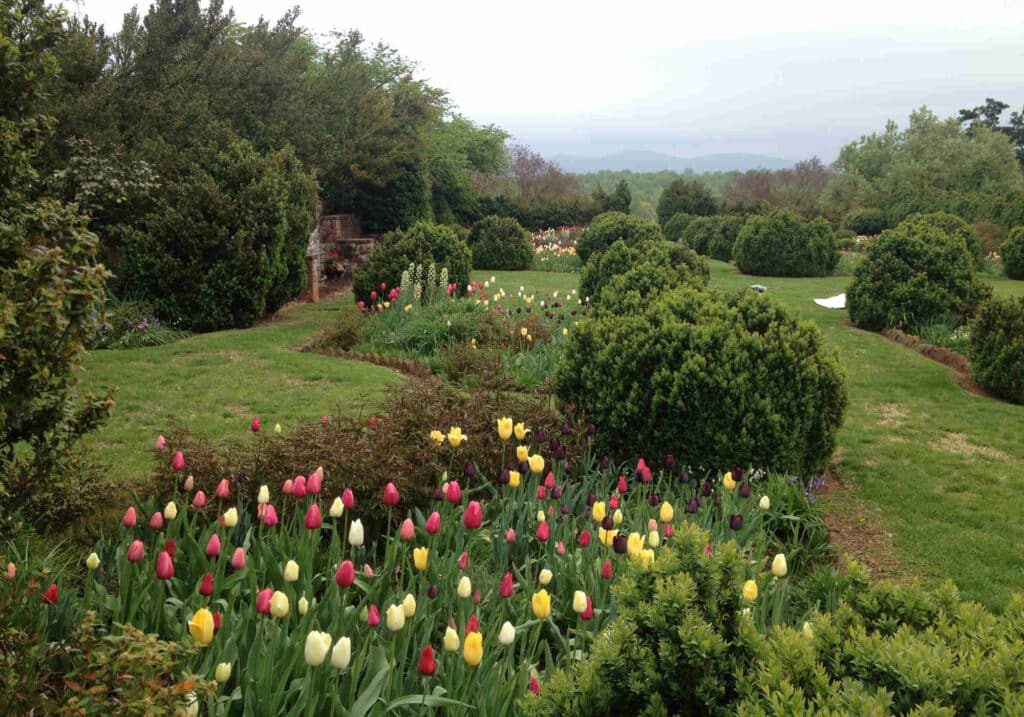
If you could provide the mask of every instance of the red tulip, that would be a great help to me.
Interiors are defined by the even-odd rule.
[[[251,423],[250,428],[252,432],[256,433],[260,431],[261,427],[261,423],[259,417],[254,417]]]
[[[542,485],[537,486],[537,498],[542,500],[546,498],[546,488]]]
[[[371,604],[368,609],[367,624],[372,627],[379,625],[381,619],[379,610],[377,606],[373,604]]]
[[[380,285],[380,287],[381,291],[385,291],[387,287],[387,286],[386,282],[382,282]]]
[[[619,477],[618,485],[617,489],[620,494],[625,494],[628,490],[628,484],[624,475]]]
[[[476,529],[480,527],[482,523],[482,507],[478,501],[472,500],[468,505],[465,511],[463,519],[464,527],[468,529]]]
[[[673,529],[671,524],[666,524],[664,527],[664,538],[671,538],[673,535]]]
[[[162,551],[158,556],[156,564],[156,574],[159,579],[164,580],[172,579],[174,575],[174,567],[172,558],[166,551]]]
[[[336,581],[339,586],[343,588],[347,588],[353,584],[355,579],[355,570],[354,565],[351,560],[345,560],[340,565],[336,573]]]
[[[207,572],[202,579],[201,584],[198,590],[199,594],[204,596],[208,596],[212,595],[214,588],[214,577],[212,572]]]
[[[578,540],[578,544],[582,547],[588,547],[590,543],[591,537],[589,530],[584,530],[580,535]]]
[[[149,521],[149,525],[151,529],[159,531],[164,527],[164,521],[163,514],[159,511],[154,512]]]
[[[176,553],[176,547],[175,542],[173,538],[167,540],[164,550],[173,558]]]
[[[239,570],[245,567],[246,561],[246,555],[243,547],[236,547],[232,557],[231,564],[235,570]]]
[[[137,522],[137,513],[134,506],[129,506],[126,510],[121,524],[128,528],[134,528]]]
[[[541,693],[541,689],[538,681],[535,677],[531,677],[529,684],[529,690],[535,694],[539,696]]]
[[[536,532],[536,536],[539,541],[543,542],[547,542],[550,536],[550,529],[547,521],[542,521],[538,526]]]
[[[637,478],[643,483],[649,483],[652,479],[652,474],[644,459],[640,458],[638,461],[636,471]]]
[[[204,507],[207,501],[204,491],[200,490],[196,492],[191,505],[196,509]]]
[[[306,494],[306,478],[300,475],[295,478],[293,484],[293,493],[294,497],[304,497]]]
[[[140,540],[135,540],[130,545],[127,550],[126,556],[129,562],[136,563],[142,560],[144,553],[144,543]]]
[[[613,511],[619,508],[620,502],[618,495],[612,495],[609,500],[609,506],[608,504],[609,509]]]
[[[345,510],[351,510],[355,502],[353,493],[350,488],[346,488],[343,492],[341,497],[343,506]]]
[[[172,460],[172,469],[178,471],[182,471],[185,467],[185,459],[183,454],[181,451],[177,451],[174,456]]]
[[[591,620],[594,614],[593,609],[593,603],[591,597],[587,594],[586,601],[586,608],[584,612],[580,613],[580,617],[584,620]]]
[[[398,504],[400,499],[399,493],[393,482],[388,482],[384,488],[383,501],[385,505],[392,507]]]
[[[433,648],[428,645],[423,650],[419,663],[419,671],[421,675],[428,676],[432,676],[436,670],[436,663]]]
[[[549,471],[546,477],[544,482],[544,486],[549,490],[554,488],[555,484],[555,480],[553,472]]]
[[[471,615],[467,622],[466,629],[465,631],[467,634],[471,632],[477,632],[479,628],[479,621],[476,615]]]
[[[514,529],[510,527],[506,532],[505,538],[508,543],[514,543],[516,535]]]
[[[425,529],[428,534],[436,534],[439,532],[441,525],[441,515],[435,510],[428,518],[425,524]]]
[[[510,597],[513,593],[514,586],[511,572],[506,572],[501,582],[499,593],[501,597],[506,598]]]
[[[612,565],[610,559],[607,559],[602,566],[601,575],[603,579],[609,580],[613,577]]]
[[[322,516],[318,504],[313,503],[307,510],[304,523],[306,528],[310,530],[320,528],[322,524]]]
[[[268,503],[264,507],[262,519],[265,526],[272,527],[278,523],[278,516],[273,505]]]
[[[222,619],[222,613],[218,612],[213,612],[212,615],[214,626],[215,631],[219,631],[221,627]]]
[[[230,494],[230,482],[227,478],[220,480],[215,492],[216,497],[222,500],[228,499]]]
[[[257,613],[270,614],[270,603],[273,592],[271,588],[267,587],[260,591],[257,597],[256,604]]]
[[[474,604],[479,604],[482,600],[482,591],[480,588],[476,588],[473,592],[472,597]]]
[[[469,564],[469,559],[468,552],[463,551],[460,556],[458,561],[458,565],[461,570],[466,570]]]
[[[322,488],[322,478],[319,472],[315,472],[307,478],[306,487],[306,493],[312,495],[316,495],[320,493]]]
[[[407,518],[401,523],[399,534],[400,539],[404,541],[410,541],[414,539],[415,535],[415,528],[411,518]]]
[[[453,480],[448,483],[446,491],[446,500],[451,503],[456,504],[461,503],[462,495],[461,488],[458,482]]]
[[[41,596],[43,602],[51,605],[57,602],[59,596],[57,584],[53,582]]]
[[[376,290],[372,290],[370,294],[370,297],[372,301],[376,301],[378,297],[378,295]]]

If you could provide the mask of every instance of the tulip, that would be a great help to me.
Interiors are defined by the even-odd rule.
[[[628,536],[627,543],[627,552],[631,558],[637,558],[644,546],[644,541],[642,536],[638,532],[633,532]]]
[[[483,654],[482,637],[480,633],[475,631],[467,634],[464,647],[464,658],[467,663],[472,666],[476,666],[480,664]]]
[[[305,515],[304,524],[306,528],[311,530],[320,528],[322,524],[322,517],[320,509],[317,503],[314,503],[309,506]]]
[[[621,509],[616,509],[612,517],[613,523],[616,526],[620,525],[623,521],[624,517]]]
[[[433,649],[432,647],[428,645],[423,649],[418,667],[420,674],[426,676],[432,676],[436,670],[436,662]]]
[[[207,498],[204,491],[200,490],[196,492],[193,498],[192,505],[193,507],[198,509],[204,507],[207,501]]]
[[[514,488],[518,488],[520,486],[521,478],[521,472],[513,470],[509,472],[509,483],[510,487]]]
[[[767,495],[763,495],[759,502],[759,509],[766,511],[771,508],[771,503],[770,499]]]
[[[347,588],[353,584],[355,579],[355,570],[354,565],[351,560],[345,560],[340,565],[336,573],[336,581],[339,586],[343,588]]]
[[[529,456],[528,461],[531,472],[537,475],[541,474],[544,470],[545,462],[543,456],[539,454],[536,454]]]
[[[541,500],[546,499],[547,495],[547,490],[544,485],[540,485],[537,489],[537,498]]]
[[[448,502],[453,504],[457,504],[461,502],[462,496],[461,488],[458,481],[449,481],[445,489],[445,497]]]
[[[546,521],[546,513],[542,510],[538,510],[537,513],[537,519],[538,523],[541,523]]]
[[[612,546],[616,537],[616,532],[609,530],[605,530],[603,527],[598,530],[600,542],[606,547]]]
[[[591,533],[587,530],[581,531],[578,541],[578,545],[581,547],[588,547],[590,543],[591,537]]]
[[[295,478],[293,482],[292,493],[295,497],[300,498],[305,496],[307,491],[306,486],[306,478],[300,475]]]
[[[435,446],[440,447],[443,443],[445,439],[445,434],[440,431],[435,429],[431,431],[429,435],[430,439],[434,442]]]
[[[733,477],[731,472],[727,472],[723,477],[723,486],[727,491],[731,491],[735,489],[736,483]]]
[[[507,572],[501,580],[501,587],[498,588],[498,594],[505,598],[512,597],[512,591],[515,586],[512,581],[512,573]]]
[[[653,530],[648,532],[647,538],[647,542],[652,548],[656,548],[660,546],[661,538],[660,534],[657,530]]]
[[[188,631],[197,644],[204,646],[210,644],[214,635],[214,622],[212,613],[207,608],[201,608],[194,613],[191,619],[188,623]]]
[[[529,683],[529,689],[534,695],[540,696],[541,692],[540,685],[536,677],[531,677]]]
[[[468,436],[462,433],[461,427],[450,427],[447,437],[449,443],[453,448],[457,448],[464,442],[468,440]]]
[[[464,527],[468,529],[475,529],[480,528],[482,521],[482,509],[481,505],[478,501],[474,500],[469,502],[465,511],[463,519]]]
[[[344,510],[344,506],[340,497],[336,497],[332,503],[329,512],[330,517],[335,518],[340,518],[342,515]]]
[[[510,439],[513,433],[513,422],[511,418],[507,417],[504,417],[497,420],[497,431],[500,439],[506,441]]]
[[[42,601],[46,604],[54,604],[58,601],[59,597],[58,587],[57,587],[56,583],[52,583],[41,596]]]
[[[128,561],[134,563],[141,561],[144,555],[144,543],[140,540],[135,540],[130,545],[127,550],[126,556]]]
[[[367,610],[367,622],[368,626],[373,627],[379,625],[381,619],[378,607],[372,603]]]
[[[543,542],[547,542],[550,536],[550,529],[547,522],[545,521],[539,524],[536,531],[536,536],[539,541]]]
[[[688,501],[686,509],[687,513],[693,514],[697,513],[700,505],[698,498],[694,497]]]
[[[674,514],[673,506],[667,501],[662,503],[659,513],[659,518],[662,523],[669,523],[673,520]]]
[[[620,505],[620,499],[618,495],[612,494],[608,501],[608,508],[613,511],[619,509]]]
[[[417,570],[424,571],[427,569],[429,562],[429,547],[418,547],[413,550],[414,565]]]
[[[774,556],[771,566],[771,570],[774,576],[781,578],[786,576],[788,572],[788,567],[786,557],[784,553],[779,553]]]
[[[522,441],[524,440],[529,431],[525,426],[524,422],[519,422],[514,425],[514,433],[518,441]]]
[[[534,615],[539,619],[545,619],[551,616],[551,612],[550,597],[548,593],[544,588],[532,595],[531,602]]]
[[[228,499],[230,494],[230,481],[225,478],[219,482],[215,492],[216,497],[222,500]]]
[[[166,441],[163,435],[159,435],[156,441],[155,446],[157,450],[161,451],[166,449]]]
[[[406,518],[402,523],[400,527],[399,534],[400,539],[407,542],[413,540],[415,536],[415,528],[411,518]]]
[[[322,489],[322,474],[318,472],[315,472],[309,476],[306,481],[306,493],[310,495],[318,495]],[[322,468],[318,468],[318,471],[322,471]]]
[[[602,521],[607,515],[605,502],[601,501],[597,501],[592,505],[591,512],[592,518],[597,522]]]
[[[201,584],[198,590],[199,594],[207,597],[213,594],[214,588],[214,577],[212,572],[207,572],[202,579]]]
[[[280,434],[282,431],[282,427],[280,423],[275,423],[273,430],[275,434]]]
[[[556,545],[556,553],[560,556],[565,555],[566,549],[564,542],[560,541]]]
[[[652,474],[644,459],[641,457],[638,461],[636,469],[636,476],[639,481],[643,483],[649,483],[652,479]]]
[[[280,591],[275,591],[272,595],[270,601],[270,612],[274,617],[283,618],[288,615],[290,606],[288,596],[284,593]]]
[[[346,488],[343,492],[341,498],[343,506],[346,510],[351,510],[354,506],[355,501],[353,492],[350,488]]]
[[[316,667],[323,664],[332,645],[332,639],[329,633],[317,631],[311,631],[307,636],[305,643],[304,656],[306,664],[312,667]]]
[[[100,561],[99,557],[96,552],[92,552],[86,559],[85,563],[88,570],[92,571],[99,567]]]
[[[457,591],[458,596],[462,598],[469,598],[472,592],[472,587],[470,579],[468,576],[462,576],[458,582]]]
[[[348,541],[351,546],[358,547],[363,545],[364,541],[364,530],[363,525],[360,519],[356,519],[351,523],[348,537]]]
[[[272,590],[269,588],[265,588],[258,593],[256,601],[256,609],[258,613],[270,614],[270,606],[272,595]]]
[[[404,608],[400,605],[391,604],[386,611],[386,624],[389,630],[396,632],[400,630],[404,627],[406,618]]]
[[[441,523],[441,517],[438,511],[433,511],[426,521],[425,525],[425,529],[428,534],[435,535],[440,531]]]
[[[176,555],[176,550],[175,541],[169,538],[165,545],[165,550],[172,558]]]
[[[746,498],[750,497],[752,490],[752,485],[748,482],[745,481],[740,485],[739,494],[742,498]]]
[[[215,673],[215,679],[220,683],[226,683],[230,678],[232,671],[232,664],[228,662],[221,662],[216,666]]]
[[[610,560],[606,560],[602,567],[601,573],[601,577],[606,580],[610,580],[613,575],[612,565]]]
[[[261,427],[260,419],[257,417],[253,417],[250,428],[252,432],[256,433],[260,431]]]
[[[257,496],[257,503],[264,505],[269,503],[270,499],[269,488],[266,484],[260,486]]]
[[[758,593],[757,583],[753,580],[748,580],[743,584],[742,591],[742,596],[744,600],[753,601],[757,599]]]
[[[545,477],[544,486],[549,490],[553,490],[555,487],[555,480],[553,472],[549,471]]]
[[[642,567],[646,569],[650,568],[653,563],[655,558],[655,554],[653,549],[648,548],[641,550],[638,559]]]
[[[285,582],[297,582],[299,575],[299,566],[295,560],[289,560],[286,564],[283,571],[283,578]]]
[[[713,547],[710,541],[708,541],[705,546],[705,550],[704,553],[705,557],[710,557],[713,552]]]
[[[514,529],[510,527],[506,530],[505,537],[507,543],[514,543],[516,536]]]
[[[410,593],[408,593],[403,600],[402,607],[406,617],[413,617],[416,611],[417,605],[415,597]]]
[[[743,525],[743,519],[741,514],[734,514],[730,516],[730,528],[734,531],[738,531],[742,529]]]
[[[810,640],[814,638],[814,634],[813,627],[809,621],[804,621],[802,628],[802,633],[805,638]]]
[[[166,551],[162,551],[158,556],[156,564],[156,574],[159,579],[166,580],[172,579],[174,575],[174,567],[172,558]]]
[[[393,482],[388,482],[384,488],[383,501],[385,505],[392,507],[398,504],[400,500],[400,496],[398,491]]]
[[[528,461],[529,455],[529,450],[527,446],[523,445],[518,445],[516,451],[516,455],[517,459],[520,463]]]
[[[178,471],[185,469],[185,459],[183,454],[181,451],[177,451],[174,456],[172,460],[172,469]]]
[[[331,655],[331,663],[332,667],[342,670],[346,669],[349,665],[351,660],[351,639],[348,637],[339,637],[332,650]]]
[[[137,513],[134,506],[129,506],[126,510],[121,523],[127,528],[134,528],[137,522]]]
[[[205,552],[208,557],[215,557],[219,555],[221,551],[221,542],[218,533],[213,533],[210,537],[206,545]]]
[[[515,639],[516,633],[516,629],[509,621],[505,621],[502,626],[499,633],[499,642],[503,645],[512,645]]]
[[[163,516],[167,521],[174,520],[177,516],[178,510],[176,505],[174,501],[169,501],[165,506],[163,512]]]
[[[184,482],[183,487],[186,492],[191,491],[194,486],[194,476],[190,474],[187,477]]]

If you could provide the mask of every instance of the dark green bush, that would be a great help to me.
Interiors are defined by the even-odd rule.
[[[839,250],[830,226],[826,220],[820,217],[811,221],[806,221],[790,210],[777,210],[766,216],[751,216],[738,234],[733,250],[736,266],[744,273],[759,275],[800,277],[805,276],[828,276],[834,271],[839,259]]]
[[[749,291],[725,295],[684,287],[668,292],[647,307],[630,315],[598,314],[581,322],[573,332],[555,378],[560,397],[581,409],[598,427],[598,439],[605,449],[619,455],[678,455],[682,462],[711,469],[735,465],[752,465],[804,475],[822,470],[830,459],[847,400],[845,379],[834,352],[826,348],[823,334],[812,322],[798,322],[776,301]]]
[[[734,243],[744,224],[743,217],[736,215],[723,215],[710,217],[696,217],[689,224],[683,233],[682,240],[691,248],[699,254],[723,261],[729,261],[732,257]]]
[[[974,378],[990,392],[1016,403],[1024,403],[1024,298],[1019,297],[1000,300],[992,300],[983,304],[977,318],[971,326],[969,350]]]
[[[472,264],[472,254],[467,244],[449,227],[420,221],[404,232],[397,230],[386,234],[377,244],[368,261],[353,273],[353,291],[357,301],[371,302],[371,292],[380,292],[380,284],[385,284],[388,290],[400,284],[403,272],[413,263],[426,265],[432,263],[447,267],[449,282],[457,284],[461,292],[469,283]]]
[[[605,313],[631,313],[642,309],[652,298],[677,287],[688,286],[703,290],[707,285],[710,273],[707,263],[688,247],[667,241],[645,245],[639,249],[642,253],[626,270],[613,274],[590,301],[598,310]]]
[[[1019,226],[1011,230],[1007,238],[999,249],[1005,273],[1008,278],[1020,280],[1024,278],[1024,226]]]
[[[879,330],[889,327],[906,329],[912,326],[935,323],[952,317],[958,322],[970,317],[975,307],[992,288],[975,277],[973,261],[962,238],[954,237],[930,225],[917,222],[898,225],[895,229],[884,231],[879,240],[868,246],[867,259],[855,268],[853,281],[846,292],[850,318],[856,325],[869,330]]]
[[[603,252],[620,239],[630,246],[635,246],[647,241],[665,239],[659,227],[653,223],[634,216],[616,212],[607,212],[597,216],[583,232],[577,242],[576,253],[585,265],[592,255]]]
[[[468,243],[472,253],[473,268],[484,270],[503,270],[516,271],[529,269],[533,259],[533,249],[527,233],[515,219],[509,217],[489,216],[477,221],[468,236]]]
[[[880,234],[887,227],[884,213],[880,208],[861,208],[850,211],[843,220],[844,227],[858,235],[865,235],[872,236]]]
[[[910,228],[927,227],[934,227],[953,237],[958,237],[964,241],[976,265],[980,264],[982,257],[983,259],[981,245],[972,226],[958,216],[945,212],[913,213],[900,223]]]
[[[679,212],[671,218],[663,225],[662,230],[667,240],[677,242],[682,241],[684,233],[688,226],[694,218],[694,216],[684,212]]]
[[[679,178],[673,181],[661,194],[658,201],[656,211],[659,224],[664,225],[678,213],[684,213],[700,216],[708,216],[714,214],[719,210],[716,200],[708,189],[700,180]]]

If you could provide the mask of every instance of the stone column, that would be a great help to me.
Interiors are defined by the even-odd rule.
[[[308,281],[311,291],[311,299],[313,303],[319,302],[319,270],[317,257],[313,256],[307,256],[306,260]]]

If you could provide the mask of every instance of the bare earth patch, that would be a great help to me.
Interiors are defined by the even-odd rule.
[[[893,403],[884,403],[871,408],[870,411],[881,418],[875,427],[897,427],[903,424],[909,416],[908,411],[901,404]]]
[[[996,461],[1008,461],[1012,458],[1005,453],[992,447],[979,445],[971,443],[967,435],[962,433],[946,433],[942,439],[930,443],[928,447],[935,451],[968,457],[981,456]]]

